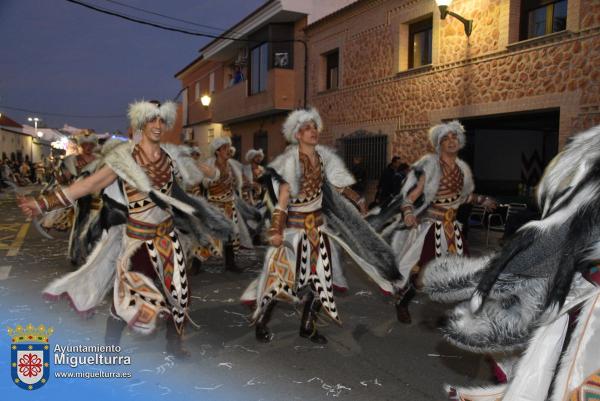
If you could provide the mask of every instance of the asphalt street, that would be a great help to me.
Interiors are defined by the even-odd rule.
[[[265,247],[238,254],[238,263],[246,269],[242,274],[224,272],[221,259],[205,263],[201,273],[190,278],[192,295],[191,316],[200,328],[187,327],[184,346],[193,354],[189,360],[179,361],[165,351],[165,329],[163,324],[155,334],[145,337],[127,331],[122,339],[123,355],[131,355],[131,379],[110,382],[105,389],[118,400],[125,395],[133,399],[164,399],[170,398],[208,400],[445,400],[443,384],[480,385],[491,379],[489,368],[483,357],[461,351],[444,342],[435,326],[446,308],[418,295],[412,309],[413,323],[405,326],[397,322],[392,300],[384,296],[348,258],[344,258],[344,271],[350,285],[348,292],[336,294],[342,327],[320,318],[320,332],[330,340],[327,345],[317,345],[299,336],[300,307],[281,304],[276,308],[270,326],[276,337],[268,344],[257,343],[248,320],[251,310],[238,302],[242,291],[259,272]],[[112,298],[110,293],[92,316],[85,319],[73,311],[67,302],[52,302],[42,299],[41,292],[46,283],[74,269],[66,259],[67,233],[55,233],[52,240],[41,237],[18,211],[13,193],[0,192],[0,326],[5,330],[18,324],[45,324],[56,329],[50,343],[93,345],[103,344],[106,321]],[[9,337],[3,334],[0,364],[5,367],[10,358],[8,351]],[[17,391],[9,376],[6,372],[0,379],[0,392]],[[472,253],[486,252],[485,246],[473,236]],[[53,378],[46,386],[62,386],[61,380]],[[68,383],[77,384],[79,379],[70,379]],[[42,397],[44,388],[35,392]],[[96,381],[101,387],[103,378]]]

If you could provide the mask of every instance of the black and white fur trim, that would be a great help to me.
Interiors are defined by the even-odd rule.
[[[302,170],[299,158],[299,149],[298,145],[289,145],[285,151],[268,165],[290,186],[290,195],[295,197],[299,195]],[[355,179],[347,169],[344,162],[332,149],[322,145],[317,145],[316,150],[322,159],[326,178],[329,183],[336,187],[341,188],[353,185],[355,183]]]
[[[425,267],[422,279],[423,287],[423,292],[427,294],[432,300],[444,303],[450,303],[463,301],[469,299],[477,285],[482,271],[489,260],[490,256],[479,257],[475,258],[467,258],[460,256],[451,256],[447,257],[434,259]]]
[[[575,190],[593,167],[594,163],[600,160],[600,125],[573,137],[568,145],[555,158],[548,166],[538,187],[537,195],[538,203],[542,211],[544,217],[557,208],[566,200],[570,198]]]
[[[301,109],[291,112],[288,116],[282,128],[283,135],[288,142],[292,144],[297,144],[298,142],[295,135],[302,126],[306,123],[312,121],[314,122],[319,133],[323,130],[323,123],[318,111],[314,108],[310,109]]]
[[[527,279],[516,276],[504,277],[503,282],[498,284],[478,312],[472,313],[469,301],[463,302],[453,309],[448,316],[447,324],[442,330],[445,338],[450,342],[460,348],[477,353],[506,352],[523,349],[530,338],[532,330],[539,321],[544,304],[544,294],[548,292],[549,278],[533,278]]]
[[[128,116],[131,128],[135,131],[143,130],[144,125],[157,117],[161,117],[165,122],[167,129],[171,129],[174,125],[177,112],[177,107],[175,103],[171,101],[165,101],[160,107],[155,104],[149,102],[149,101],[142,100],[130,104],[128,110]]]

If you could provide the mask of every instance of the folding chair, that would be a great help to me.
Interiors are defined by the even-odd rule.
[[[499,213],[492,213],[488,215],[487,229],[486,236],[486,246],[490,245],[489,244],[489,237],[490,231],[499,232],[504,233],[506,229],[506,225],[510,217],[516,215],[522,211],[527,209],[527,205],[522,203],[511,203],[507,204],[502,204],[497,206],[502,207],[506,207],[506,213],[504,216]]]

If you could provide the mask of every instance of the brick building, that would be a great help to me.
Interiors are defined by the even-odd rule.
[[[281,134],[281,127],[289,111],[305,105],[305,47],[302,42],[306,25],[349,4],[352,0],[270,0],[225,32],[222,38],[214,40],[202,48],[198,57],[174,76],[182,82],[183,92],[183,112],[182,121],[185,141],[200,146],[207,157],[208,144],[215,137],[230,136],[237,151],[236,158],[241,159],[250,148],[263,148],[268,162],[287,146]],[[212,100],[207,108],[201,105],[201,98],[208,94]],[[233,36],[240,41],[228,40]]]
[[[448,9],[474,21],[472,32],[468,38],[462,23],[452,15],[440,20],[440,12],[434,0],[360,0],[308,26],[306,32],[309,50],[308,99],[321,112],[325,125],[324,141],[337,146],[348,159],[354,155],[362,155],[374,180],[392,155],[399,155],[409,164],[431,149],[427,137],[427,130],[433,123],[458,118],[467,128],[468,145],[461,156],[472,166],[479,188],[490,193],[514,194],[519,184],[535,185],[545,165],[565,144],[570,135],[600,123],[600,2],[592,0],[455,0]]]

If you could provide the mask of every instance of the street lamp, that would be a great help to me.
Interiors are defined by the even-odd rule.
[[[452,0],[435,0],[438,6],[440,11],[440,16],[442,20],[445,19],[448,14],[456,18],[463,23],[465,31],[466,36],[469,37],[472,31],[473,24],[473,20],[466,19],[458,14],[448,10],[448,8],[452,2]]]
[[[41,119],[37,117],[28,117],[28,121],[34,123],[34,132],[38,133],[37,129],[38,123]],[[33,136],[31,137],[30,154],[30,163],[33,163]]]
[[[212,99],[211,98],[208,94],[203,95],[200,100],[204,108],[208,108],[210,104]]]

